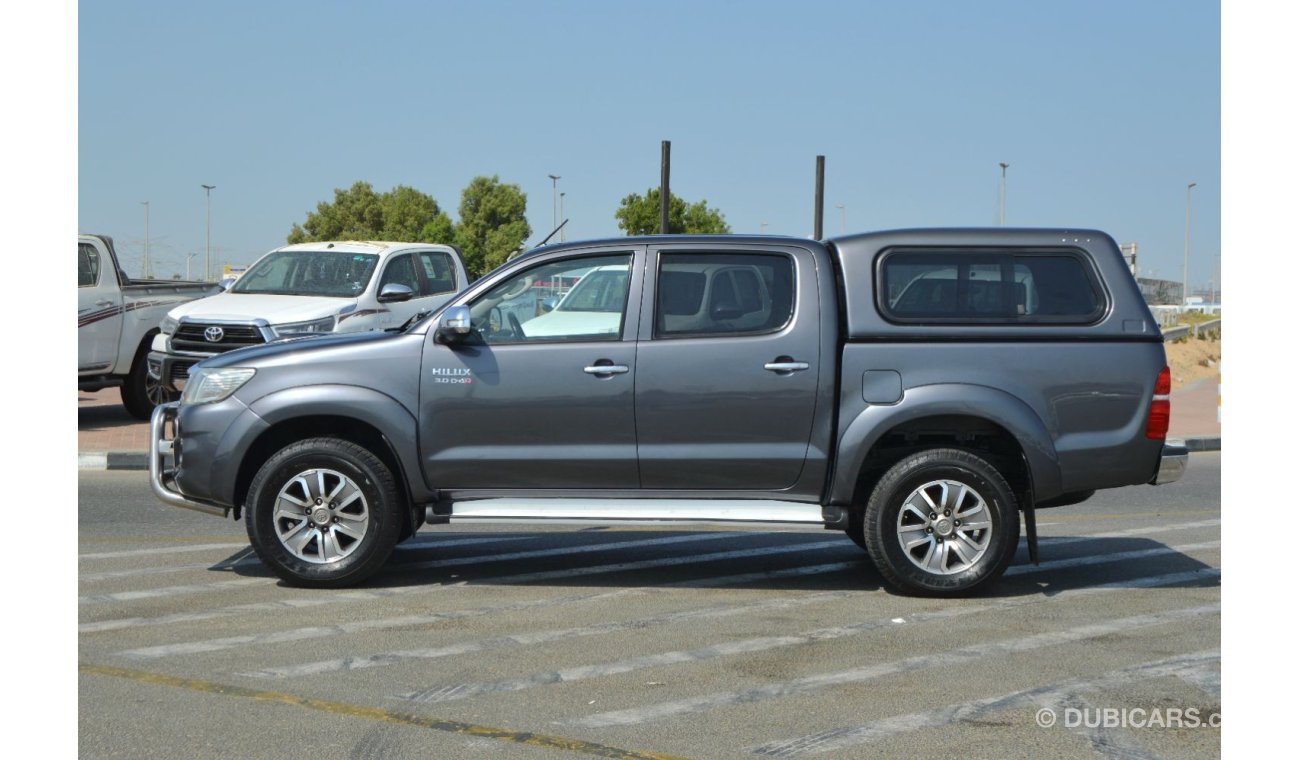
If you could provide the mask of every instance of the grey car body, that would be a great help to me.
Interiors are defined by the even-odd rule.
[[[1146,432],[1161,396],[1155,384],[1166,364],[1161,333],[1111,237],[1097,230],[923,229],[866,233],[822,242],[767,236],[651,236],[547,246],[521,255],[459,294],[440,312],[402,332],[331,336],[242,349],[204,361],[198,369],[249,368],[256,372],[232,394],[213,403],[171,405],[155,414],[151,466],[154,492],[167,503],[223,515],[245,511],[263,463],[297,442],[330,438],[351,442],[373,454],[392,473],[400,499],[400,534],[460,516],[790,520],[845,530],[882,565],[913,532],[957,543],[952,559],[994,551],[982,529],[961,536],[937,511],[912,526],[913,504],[965,481],[921,455],[975,454],[1006,481],[980,470],[960,492],[953,512],[984,510],[1018,536],[1021,511],[1033,546],[1033,508],[1079,501],[1099,489],[1177,479],[1187,453]],[[889,268],[890,256],[923,255],[929,250],[951,262],[984,255],[1010,272],[1009,256],[1054,256],[1086,279],[1094,300],[1073,317],[1024,314],[1024,266],[1005,277],[1008,310],[977,318],[893,314],[887,280],[908,267]],[[530,341],[507,325],[448,328],[513,282],[537,286],[525,273],[586,262],[627,261],[628,293],[620,329],[609,335]],[[673,309],[668,262],[728,260],[775,262],[763,308],[774,310],[767,323],[726,332],[666,335],[657,313]],[[885,571],[897,587],[920,592],[964,591],[1001,573],[1009,554],[973,581],[926,588]],[[883,482],[912,489],[903,506],[878,517]],[[982,291],[974,274],[954,284],[972,304]],[[1010,517],[1000,513],[990,492],[1014,494]],[[744,307],[728,302],[713,306],[720,321],[737,316]]]

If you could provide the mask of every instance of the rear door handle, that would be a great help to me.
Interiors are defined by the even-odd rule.
[[[610,375],[617,374],[623,374],[629,372],[629,366],[623,365],[605,364],[607,365],[598,365],[588,366],[583,369],[586,374],[599,375],[606,374]]]
[[[769,371],[778,372],[791,372],[808,370],[810,366],[807,362],[795,361],[777,361],[764,364],[764,369]]]

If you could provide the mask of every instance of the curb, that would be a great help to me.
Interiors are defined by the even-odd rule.
[[[78,452],[78,470],[102,470],[141,471],[148,470],[148,452]],[[1180,439],[1169,439],[1171,442],[1181,440],[1190,452],[1221,451],[1221,436],[1197,436]]]
[[[148,470],[148,452],[78,452],[78,470],[134,470],[139,471]]]

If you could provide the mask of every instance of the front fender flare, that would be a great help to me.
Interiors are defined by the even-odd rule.
[[[1020,399],[1004,391],[986,386],[963,384],[936,384],[907,389],[901,401],[890,405],[869,405],[845,428],[837,446],[838,456],[831,489],[831,504],[851,505],[858,477],[871,449],[887,432],[901,424],[932,416],[958,415],[979,418],[997,424],[1015,437],[1024,453],[1031,475],[1036,500],[1051,498],[1062,493],[1059,459],[1051,436],[1039,415]]]
[[[415,416],[403,405],[392,397],[373,389],[360,386],[328,384],[297,387],[272,392],[249,404],[249,409],[271,427],[283,422],[299,418],[317,416],[337,416],[355,419],[376,428],[389,442],[403,472],[393,473],[405,481],[417,503],[432,499],[433,494],[425,482],[417,451],[418,425]]]

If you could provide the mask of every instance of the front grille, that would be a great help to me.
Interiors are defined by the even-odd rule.
[[[251,325],[206,324],[202,323],[182,323],[178,328],[172,339],[172,346],[175,351],[206,353],[219,353],[252,345],[259,345],[265,342],[259,328]],[[209,341],[204,334],[211,327],[221,328],[223,335],[219,341]]]
[[[198,362],[196,361],[175,361],[171,364],[170,371],[170,379],[174,388],[178,390],[183,390],[188,379],[188,369]]]

